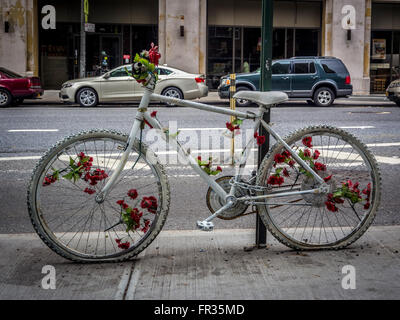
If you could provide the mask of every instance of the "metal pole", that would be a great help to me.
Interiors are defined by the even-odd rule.
[[[230,108],[231,110],[235,110],[236,109],[236,105],[235,100],[233,97],[236,91],[236,74],[230,74],[230,89],[229,93],[230,97]],[[233,166],[235,162],[234,159],[235,139],[234,132],[232,132],[231,145],[231,163]],[[231,123],[235,121],[236,119],[236,117],[231,115],[230,120]]]
[[[261,72],[260,76],[261,84],[260,91],[271,91],[271,75],[272,53],[272,47],[273,13],[273,0],[262,0],[262,41],[261,64]],[[258,213],[257,215],[256,222],[256,247],[263,247],[266,245],[267,237],[267,231]],[[258,165],[260,165],[262,160],[269,150],[270,138],[268,132],[260,125],[259,135],[263,135],[266,137],[266,141],[263,145],[259,147],[258,158]],[[263,114],[263,120],[268,123],[270,122],[270,114],[269,110]]]
[[[86,59],[86,42],[85,23],[84,2],[86,1],[82,0],[81,1],[81,20],[80,41],[80,78],[84,78],[86,73],[85,71]]]

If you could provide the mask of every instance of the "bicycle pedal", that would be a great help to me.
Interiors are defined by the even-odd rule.
[[[202,221],[197,221],[197,225],[196,223],[197,228],[203,231],[213,231],[214,227],[214,224],[212,222]]]

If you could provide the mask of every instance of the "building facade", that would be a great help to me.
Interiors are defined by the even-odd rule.
[[[205,74],[210,88],[216,88],[222,75],[229,73],[256,70],[260,64],[261,42],[261,0],[149,0],[145,1],[127,0],[88,0],[88,22],[94,24],[94,29],[86,33],[86,75],[93,75],[100,62],[102,50],[107,53],[111,69],[130,60],[135,52],[148,47],[151,42],[158,43],[162,55],[161,62],[190,72]],[[294,56],[324,55],[337,57],[343,60],[350,72],[355,94],[382,93],[392,79],[398,76],[393,67],[400,66],[400,1],[344,0],[274,0],[273,58],[288,58]],[[81,0],[0,0],[0,65],[22,74],[39,75],[45,88],[58,89],[62,82],[79,76]]]

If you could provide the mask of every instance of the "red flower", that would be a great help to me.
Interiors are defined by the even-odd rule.
[[[288,163],[289,166],[292,167],[295,165],[295,162],[292,158]]]
[[[148,231],[150,223],[150,220],[146,219],[144,221],[145,226],[144,224],[144,227],[140,230],[145,233]]]
[[[138,197],[138,193],[136,189],[130,189],[127,194],[130,198],[135,199]]]
[[[149,196],[151,197],[143,197],[142,201],[141,202],[141,208],[147,209],[148,211],[152,213],[156,213],[157,207],[157,199],[153,196]]]
[[[94,189],[89,188],[85,188],[84,192],[90,194],[90,195],[96,192]]]
[[[365,210],[369,209],[370,205],[370,202],[367,202],[364,206],[364,208]]]
[[[319,158],[320,154],[321,153],[317,150],[315,150],[313,155],[313,159],[316,160]]]
[[[219,166],[217,166],[216,170],[222,172],[222,168]]]
[[[264,144],[266,140],[265,136],[257,136],[257,143],[258,145],[262,145]]]
[[[282,163],[284,162],[286,158],[281,154],[279,153],[274,156],[274,161],[277,163]]]
[[[150,116],[154,118],[156,117],[157,111],[152,111],[154,112],[151,112]]]
[[[287,158],[289,158],[291,155],[289,151],[286,150],[282,152],[282,155]]]
[[[130,245],[130,242],[121,243],[121,241],[118,245],[119,248],[124,249],[124,250],[129,249]]]
[[[235,128],[230,122],[227,122],[226,125],[227,129],[232,132],[236,129]]]
[[[284,178],[283,177],[272,175],[274,176],[270,176],[267,183],[273,185],[279,185],[279,186],[284,182]]]
[[[124,200],[118,200],[116,203],[120,205],[120,207],[121,205],[123,209],[125,209],[129,207],[125,202]]]
[[[283,174],[285,177],[289,177],[290,175],[287,169],[285,167],[283,170]]]
[[[309,137],[305,137],[302,139],[302,143],[309,148],[312,148],[312,137],[311,137],[307,136]]]
[[[304,156],[307,157],[311,157],[311,153],[309,149],[305,149],[304,152]]]
[[[156,66],[158,65],[161,55],[158,51],[158,46],[155,46],[154,43],[151,43],[151,47],[149,51],[149,61],[155,65]]]
[[[325,182],[328,182],[330,179],[331,181],[332,175],[330,175],[328,176],[324,178],[323,178]]]
[[[335,205],[335,204],[330,201],[326,201],[325,204],[328,210],[332,212],[334,212],[338,211],[338,209]]]
[[[197,159],[199,161],[203,160],[202,159],[201,156],[198,156]]]
[[[319,171],[325,171],[326,169],[326,165],[319,162],[315,162],[314,164],[314,168]]]

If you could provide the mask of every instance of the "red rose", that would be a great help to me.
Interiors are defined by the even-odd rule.
[[[199,161],[203,160],[202,159],[201,156],[198,156],[197,159]]]
[[[321,153],[317,150],[315,150],[313,155],[313,159],[315,160],[319,158],[320,154]]]
[[[161,55],[158,51],[158,46],[155,46],[154,43],[151,43],[151,48],[149,50],[149,61],[155,65],[156,66],[158,65]]]
[[[130,198],[134,200],[135,199],[138,197],[138,193],[136,189],[130,189],[127,194]]]
[[[157,206],[157,199],[153,196],[149,196],[151,197],[143,197],[142,201],[141,202],[141,207],[148,210],[148,211],[152,213],[156,213]]]
[[[226,125],[227,129],[232,132],[236,129],[235,128],[230,122],[227,122]]]
[[[258,145],[262,145],[264,144],[266,140],[265,136],[257,136],[257,143]]]
[[[279,153],[274,156],[274,161],[277,163],[282,163],[284,162],[286,158],[281,154]]]
[[[304,156],[307,157],[311,157],[311,153],[309,149],[305,149],[304,152]]]
[[[154,118],[156,117],[157,111],[152,111],[154,112],[151,112],[150,116]]]
[[[222,168],[219,166],[217,166],[216,170],[222,172]]]
[[[369,209],[370,205],[370,202],[367,202],[364,206],[364,208],[365,210]]]
[[[330,201],[326,201],[325,204],[328,210],[332,212],[334,212],[338,211],[338,208]]]
[[[284,178],[283,177],[272,175],[274,176],[270,176],[268,180],[268,184],[275,185],[279,185],[279,186],[284,182]]]
[[[312,137],[305,137],[302,139],[302,143],[309,148],[312,148]]]
[[[326,169],[326,165],[323,164],[319,162],[315,162],[314,167],[316,170],[321,171],[325,171]]]
[[[332,175],[330,175],[328,176],[324,178],[323,178],[325,182],[328,182],[330,179],[331,181]]]
[[[283,170],[283,174],[285,177],[289,177],[290,175],[287,169],[285,167]]]

